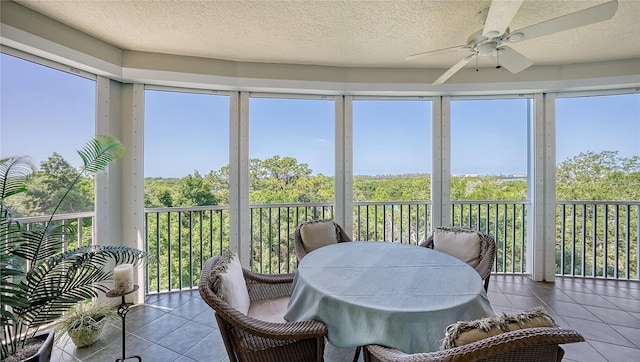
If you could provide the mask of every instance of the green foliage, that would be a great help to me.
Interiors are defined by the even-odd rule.
[[[589,152],[582,153],[561,163],[557,170],[556,194],[558,200],[586,200],[581,204],[558,205],[556,215],[556,270],[558,274],[579,275],[598,277],[607,277],[638,278],[638,211],[640,207],[631,203],[619,205],[609,201],[640,201],[640,157],[636,156],[625,158],[619,157],[617,151],[604,151],[599,153]]]
[[[427,174],[415,174],[413,175],[399,175],[373,176],[358,176],[354,177],[353,185],[354,193],[354,201],[407,201],[430,200],[431,196],[431,177]]]
[[[604,151],[599,153],[590,152],[582,153],[561,163],[557,169],[556,182],[556,194],[558,200],[615,200],[640,201],[640,156],[625,158],[619,157],[617,151]]]
[[[28,216],[52,214],[57,206],[60,213],[69,213],[93,210],[93,187],[94,183],[92,179],[81,174],[58,154],[54,154],[40,164],[40,169],[31,174],[27,189],[23,194],[12,197],[7,202],[15,216]],[[77,178],[74,187],[67,191],[67,186],[73,183]]]
[[[212,188],[209,182],[196,171],[193,175],[189,175],[183,178],[178,186],[177,195],[175,199],[175,206],[194,206],[215,205],[219,202],[212,193],[211,190]],[[173,200],[173,197],[169,197],[166,193],[159,196],[163,199],[168,199]]]
[[[150,213],[147,218],[149,252],[156,257],[150,264],[151,291],[158,291],[193,286],[192,281],[197,280],[200,260],[228,249],[229,228],[229,191],[229,165],[202,176],[197,172],[182,178],[145,178],[145,206],[151,208],[201,206],[206,210]],[[294,270],[292,238],[294,227],[304,219],[333,217],[334,177],[314,175],[308,165],[289,157],[274,156],[265,160],[249,159],[250,205],[272,205],[251,209],[251,243],[255,271],[286,272]],[[495,234],[498,245],[496,266],[500,272],[524,272],[526,259],[527,183],[525,177],[483,176],[451,176],[451,199],[455,201],[450,215],[453,225],[469,226]],[[371,202],[377,205],[354,206],[354,238],[365,240],[389,240],[415,244],[427,237],[431,229],[430,221],[431,177],[428,173],[400,175],[355,176],[353,180],[353,202]],[[566,270],[557,272],[583,272],[579,263],[569,270],[572,259],[597,254],[596,266],[589,259],[583,270],[601,275],[603,267],[612,276],[629,255],[633,269],[620,274],[635,275],[637,209],[618,210],[619,218],[615,219],[615,209],[609,208],[607,221],[603,222],[604,208],[598,205],[595,218],[591,210],[576,210],[574,226],[570,213],[564,221],[558,213],[558,266],[562,260]],[[640,157],[619,158],[617,152],[606,151],[599,153],[587,152],[562,162],[557,169],[557,200],[640,200]],[[629,225],[620,225],[616,243],[615,221],[630,219]],[[585,247],[573,245],[581,240],[584,229],[587,241]],[[30,185],[42,182],[38,173]],[[281,205],[314,203],[295,207]],[[613,253],[615,246],[623,252]],[[570,235],[576,238],[570,242]]]
[[[118,140],[110,136],[102,135],[92,140],[79,152],[84,164],[78,173],[72,172],[60,158],[54,157],[45,164],[47,169],[69,183],[52,195],[59,195],[47,222],[39,227],[26,228],[15,220],[12,210],[5,201],[26,191],[34,167],[27,157],[16,157],[0,160],[0,259],[2,303],[0,320],[2,329],[1,354],[3,359],[12,354],[43,325],[53,321],[80,301],[97,296],[99,292],[104,292],[108,290],[104,282],[112,279],[112,273],[104,269],[105,265],[113,260],[117,263],[139,263],[145,255],[139,250],[121,246],[102,246],[94,245],[64,250],[64,237],[75,230],[69,225],[53,223],[53,217],[72,193],[73,188],[82,178],[84,173],[101,171],[123,154],[124,149]],[[52,178],[49,183],[58,182]]]
[[[527,196],[527,184],[526,180],[517,179],[513,179],[497,176],[476,176],[472,177],[451,177],[451,200],[526,200]]]

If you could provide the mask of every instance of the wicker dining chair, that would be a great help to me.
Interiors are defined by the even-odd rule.
[[[584,341],[584,337],[574,330],[551,327],[543,327],[539,328],[532,328],[520,329],[496,335],[468,344],[435,352],[408,354],[396,349],[375,345],[369,345],[364,348],[364,362],[463,362],[486,361],[505,362],[509,361],[528,362],[558,362],[562,360],[565,351],[558,344],[580,342]]]
[[[216,256],[207,260],[202,270],[199,285],[199,290],[203,299],[215,312],[215,316],[230,362],[242,362],[323,361],[327,328],[325,324],[318,321],[306,321],[277,323],[265,321],[248,316],[233,307],[217,295],[212,288],[212,270],[220,258]],[[254,273],[242,267],[243,274],[251,303],[290,296],[294,274],[270,275]]]
[[[303,259],[306,254],[320,247],[341,242],[348,242],[353,241],[340,225],[331,219],[326,220],[310,220],[302,222],[296,227],[294,235],[294,246],[298,263]]]
[[[477,236],[480,242],[478,259],[479,260],[476,266],[472,265],[484,281],[484,288],[486,292],[488,290],[489,282],[495,258],[495,240],[491,235],[471,229],[459,227],[438,227],[434,233],[426,240],[419,245],[421,246],[445,252],[453,256],[459,257],[459,255],[454,255],[460,251],[458,251],[438,246],[434,239],[439,234],[445,237],[455,237],[456,234],[461,233],[471,233]]]

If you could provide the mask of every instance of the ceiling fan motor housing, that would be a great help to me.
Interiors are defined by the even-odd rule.
[[[478,55],[483,56],[496,56],[498,53],[497,47],[509,36],[509,30],[507,29],[504,34],[500,36],[489,38],[485,37],[482,33],[482,29],[476,32],[469,37],[467,45],[474,50]]]

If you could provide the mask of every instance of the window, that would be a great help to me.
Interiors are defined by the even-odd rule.
[[[425,238],[429,231],[431,188],[432,138],[431,101],[417,100],[353,100],[353,164],[354,174],[353,187],[354,209],[354,239],[359,240],[384,240],[416,244]]]
[[[156,208],[157,212],[146,212],[146,243],[149,253],[158,257],[149,261],[148,274],[148,289],[154,292],[174,290],[197,285],[201,266],[208,257],[220,254],[229,248],[229,119],[230,100],[228,96],[208,94],[152,90],[145,90],[144,146],[145,202],[146,208]]]
[[[636,176],[640,169],[640,94],[632,94],[563,98],[558,98],[556,104],[556,130],[557,200],[617,200],[640,201],[640,181]]]
[[[229,97],[220,95],[145,90],[144,160],[145,184],[145,202],[147,207],[228,205],[229,201],[228,191],[229,133]]]
[[[60,199],[79,171],[82,162],[76,151],[84,146],[95,134],[95,110],[96,88],[95,81],[5,54],[0,54],[0,84],[2,97],[0,99],[0,156],[4,158],[15,156],[30,156],[38,169],[29,187],[29,191],[23,195],[26,199],[12,207],[18,215],[24,216],[47,215],[51,213]],[[58,210],[58,214],[70,213],[93,210],[94,190],[92,177],[88,176],[79,182]]]
[[[557,98],[556,103],[556,218],[556,274],[633,279],[638,279],[638,226],[640,207],[640,101],[640,93],[628,94]]]
[[[251,214],[251,227],[254,270],[267,273],[276,272],[288,272],[295,269],[296,262],[293,235],[297,225],[303,220],[333,218],[335,158],[335,101],[322,99],[257,98],[253,97],[249,99],[249,191]]]
[[[487,100],[457,100],[451,102],[451,200],[526,200],[527,152],[527,130],[529,119],[529,99],[489,99]]]
[[[335,109],[335,101],[323,100],[258,98],[250,98],[250,132],[249,136],[250,168],[250,196],[252,204],[315,202],[331,202],[334,198],[333,178],[335,170],[335,133],[334,129]]]
[[[451,102],[451,225],[467,227],[480,230],[494,236],[496,243],[496,260],[495,267],[498,272],[524,272],[526,260],[527,183],[528,127],[530,120],[531,99],[481,99],[477,100],[455,100]]]

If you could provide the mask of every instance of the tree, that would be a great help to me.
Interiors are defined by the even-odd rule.
[[[619,157],[617,151],[603,151],[599,153],[588,151],[579,154],[562,162],[557,168],[556,183],[556,198],[560,200],[617,200],[636,201],[640,200],[640,156],[634,156],[629,158]]]
[[[189,175],[182,178],[178,188],[177,197],[176,195],[175,202],[176,206],[193,206],[216,205],[218,201],[211,192],[211,186],[196,170],[193,175]]]
[[[217,171],[211,171],[206,177],[207,181],[211,186],[211,191],[220,204],[227,205],[229,204],[229,189],[230,185],[229,180],[229,166],[225,165]]]
[[[59,204],[58,213],[73,213],[93,210],[93,198],[94,181],[91,177],[82,175],[59,154],[54,152],[47,160],[41,162],[40,167],[29,179],[27,192],[10,201],[16,215],[25,216],[32,216],[48,214],[52,213],[55,206]],[[65,197],[66,186],[72,183],[77,178],[79,179]]]

